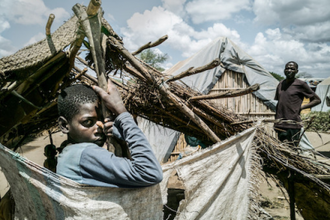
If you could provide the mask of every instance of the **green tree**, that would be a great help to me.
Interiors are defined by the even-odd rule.
[[[286,78],[276,73],[272,72],[270,72],[271,75],[279,81],[283,80],[284,79]]]
[[[151,66],[162,72],[163,70],[164,72],[164,68],[160,67],[160,64],[164,63],[168,58],[168,55],[166,54],[159,54],[154,51],[150,49],[146,49],[148,50],[144,50],[140,55],[139,53],[139,58],[146,63]]]

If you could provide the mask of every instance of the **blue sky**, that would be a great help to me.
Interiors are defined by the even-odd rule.
[[[325,78],[330,76],[330,12],[330,0],[237,0],[233,1],[223,0],[145,0],[135,1],[131,0],[111,1],[103,0],[102,7],[105,12],[104,16],[117,33],[124,39],[124,45],[128,50],[133,51],[147,42],[156,40],[166,34],[170,37],[165,43],[157,47],[157,52],[168,54],[170,58],[164,67],[168,68],[178,62],[192,55],[216,38],[222,36],[228,37],[250,55],[267,70],[283,75],[283,68],[286,62],[293,60],[299,64],[299,70],[319,78]],[[56,17],[52,28],[52,32],[72,15],[72,6],[77,3],[88,5],[89,1],[65,0],[0,0],[0,57],[12,54],[23,47],[36,42],[45,37],[45,27],[49,14],[53,13]]]

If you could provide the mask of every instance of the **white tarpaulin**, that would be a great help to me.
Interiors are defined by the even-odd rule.
[[[182,181],[186,189],[185,194],[185,200],[181,201],[175,220],[194,219],[202,219],[209,220],[213,219],[234,220],[256,218],[258,207],[255,199],[259,192],[255,188],[257,181],[256,173],[260,170],[256,161],[255,155],[255,151],[251,146],[256,130],[257,129],[253,128],[242,133],[223,142],[219,143],[173,163],[163,166],[164,178],[163,182],[168,180],[171,173],[175,170]]]
[[[113,219],[119,220],[124,219],[141,220],[150,219],[163,219],[162,207],[163,207],[159,185],[141,189],[125,189],[101,187],[92,187],[80,184],[56,174],[14,153],[0,144],[0,166],[8,181],[16,204],[15,211],[15,215],[16,219],[60,220],[67,219],[79,219],[83,220],[88,219],[102,219],[106,220]]]
[[[141,129],[148,139],[149,142],[156,156],[157,160],[161,163],[165,163],[168,159],[174,148],[180,135],[180,132],[175,131],[147,120],[140,117],[137,117],[138,125],[140,129]]]
[[[161,184],[151,187],[140,189],[125,189],[85,186],[58,175],[24,158],[0,145],[0,165],[10,185],[16,203],[15,212],[16,219],[124,219],[159,220],[163,219],[163,204],[167,204],[167,183],[172,172],[176,171],[185,186],[185,199],[181,201],[177,215],[175,219],[209,219],[246,219],[255,217],[258,211],[255,198],[258,194],[254,187],[257,181],[256,174],[259,170],[255,157],[255,151],[251,145],[256,129],[252,128],[202,151],[197,152],[192,155],[172,163],[163,166],[164,178]]]
[[[326,100],[327,97],[330,97],[330,77],[324,80],[319,84],[317,86],[315,93],[319,96],[321,100],[321,104],[318,105],[312,108],[312,111],[318,111],[325,112],[330,111],[330,106],[327,105]]]

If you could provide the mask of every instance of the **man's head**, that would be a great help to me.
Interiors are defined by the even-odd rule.
[[[91,87],[79,84],[80,85],[74,85],[67,88],[62,91],[58,98],[59,125],[63,133],[68,134],[68,140],[72,143],[93,142],[100,146],[104,145],[105,137],[102,128],[100,108],[99,107],[99,100],[97,95]]]
[[[288,62],[285,66],[284,72],[286,76],[286,79],[290,81],[294,80],[295,79],[295,75],[297,74],[299,70],[298,69],[298,64],[296,62],[292,61]]]

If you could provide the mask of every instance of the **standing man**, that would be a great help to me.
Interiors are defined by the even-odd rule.
[[[276,91],[275,100],[279,100],[276,107],[276,112],[275,119],[292,120],[293,122],[281,122],[273,124],[276,132],[277,132],[279,140],[282,141],[286,140],[293,144],[293,146],[297,147],[299,143],[300,133],[302,126],[299,122],[301,122],[300,113],[303,109],[311,108],[321,103],[321,100],[307,84],[307,83],[295,78],[295,77],[298,72],[298,64],[293,61],[289,61],[285,66],[284,71],[286,78],[279,83]],[[302,103],[305,97],[310,99],[310,102],[302,106]]]

